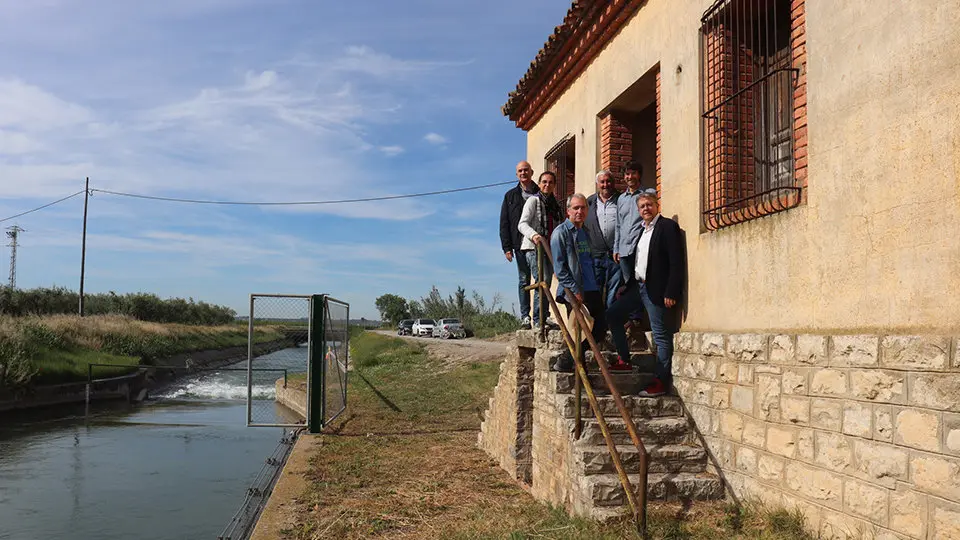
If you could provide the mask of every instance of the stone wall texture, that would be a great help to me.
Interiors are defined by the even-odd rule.
[[[685,333],[675,335],[674,381],[731,492],[736,498],[757,499],[770,505],[802,509],[810,526],[828,537],[937,539],[960,538],[960,362],[957,339],[943,336]]]

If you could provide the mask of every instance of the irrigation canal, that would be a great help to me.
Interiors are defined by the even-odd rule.
[[[233,517],[285,433],[279,428],[245,428],[247,384],[245,372],[206,372],[180,381],[140,404],[95,405],[87,418],[82,405],[74,409],[39,410],[0,417],[0,540],[103,540],[135,538],[157,540],[217,538]],[[254,409],[260,421],[292,422],[289,411],[274,403],[274,383],[277,372],[255,378]],[[257,359],[258,368],[287,368],[292,373],[305,371],[306,348],[280,351]],[[230,367],[246,367],[244,362]]]

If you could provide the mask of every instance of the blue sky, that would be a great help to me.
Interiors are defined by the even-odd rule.
[[[83,177],[91,177],[91,187],[152,195],[225,200],[322,200],[410,193],[508,181],[525,150],[524,136],[498,110],[569,5],[553,0],[426,1],[170,0],[149,3],[120,0],[0,0],[0,191],[0,219],[83,189]],[[445,295],[461,284],[488,297],[501,292],[507,310],[516,303],[516,270],[500,254],[497,220],[504,187],[428,198],[320,207],[220,207],[151,202],[98,194],[91,198],[88,236],[87,291],[145,291],[223,303],[243,312],[249,292],[328,293],[352,303],[352,316],[377,317],[372,301],[385,291],[418,298],[436,284]],[[14,221],[25,229],[18,257],[18,287],[78,286],[82,211],[82,196]]]

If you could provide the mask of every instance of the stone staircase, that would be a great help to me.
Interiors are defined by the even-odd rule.
[[[723,499],[724,491],[721,479],[710,471],[707,452],[701,445],[693,427],[685,416],[680,398],[673,396],[648,398],[635,395],[651,382],[655,357],[645,333],[638,330],[630,333],[632,372],[611,372],[612,377],[635,424],[649,455],[648,499],[662,501]],[[572,443],[574,474],[580,477],[579,513],[602,519],[623,514],[628,509],[625,495],[599,425],[584,391],[581,402],[582,431],[580,438]],[[599,406],[632,484],[636,486],[639,479],[639,453],[630,438],[620,414],[592,354],[589,350],[585,355],[591,385],[597,397]],[[575,415],[574,374],[549,372],[547,379],[549,391],[554,392],[558,410],[567,421],[572,439]],[[616,357],[615,353],[606,350],[602,352],[608,361]],[[612,350],[609,340],[600,346]]]

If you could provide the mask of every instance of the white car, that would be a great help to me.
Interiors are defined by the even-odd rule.
[[[433,337],[446,339],[453,338],[462,338],[466,337],[466,333],[460,320],[455,318],[444,318],[437,321],[433,329]]]
[[[435,325],[435,321],[431,319],[416,319],[413,324],[412,329],[412,336],[432,337]]]

